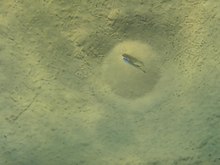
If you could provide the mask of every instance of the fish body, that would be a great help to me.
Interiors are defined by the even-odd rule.
[[[136,58],[130,55],[126,54],[122,54],[123,60],[127,63],[135,67],[136,68],[140,69],[142,72],[146,73],[146,71],[142,68],[144,67],[144,63]]]

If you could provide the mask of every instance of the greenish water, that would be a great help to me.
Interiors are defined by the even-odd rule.
[[[220,2],[214,0],[188,1],[161,0],[154,2],[137,0],[112,1],[108,0],[84,1],[44,0],[39,1],[27,0],[12,1],[2,0],[0,4],[0,137],[0,165],[146,165],[220,165],[220,70],[220,35],[219,31],[220,23]],[[124,62],[122,54],[128,54],[141,62],[141,70]]]

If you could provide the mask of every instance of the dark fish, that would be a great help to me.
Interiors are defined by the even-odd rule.
[[[142,68],[144,67],[144,63],[136,58],[130,55],[126,54],[122,54],[123,60],[127,63],[141,70],[142,72],[146,73],[146,71]]]

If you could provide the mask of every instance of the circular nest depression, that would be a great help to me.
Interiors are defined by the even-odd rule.
[[[138,41],[128,40],[117,44],[107,55],[104,60],[102,67],[102,78],[104,83],[109,86],[109,87],[113,93],[122,97],[127,98],[132,98],[132,99],[141,97],[152,91],[154,87],[157,83],[160,77],[157,57],[156,54],[148,44]]]

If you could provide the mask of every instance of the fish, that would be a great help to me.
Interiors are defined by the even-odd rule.
[[[128,54],[124,53],[123,55],[122,53],[123,60],[127,63],[140,70],[145,73],[147,72],[142,68],[144,67],[144,63],[136,58]]]

